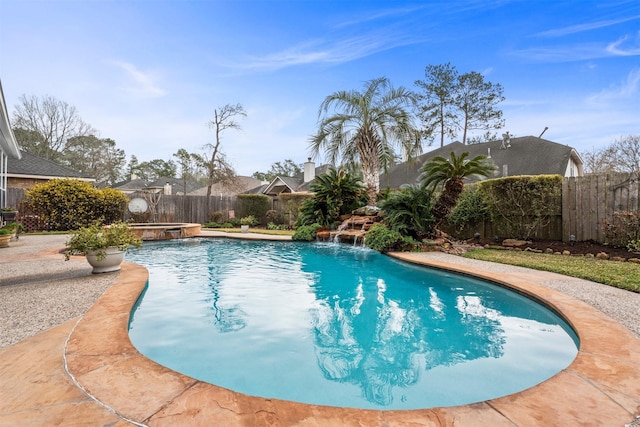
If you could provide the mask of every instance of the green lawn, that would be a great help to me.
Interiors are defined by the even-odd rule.
[[[463,257],[524,267],[557,273],[569,276],[585,279],[604,284],[635,292],[640,292],[640,264],[603,260],[574,256],[567,256],[526,252],[485,249],[478,249],[466,253]]]

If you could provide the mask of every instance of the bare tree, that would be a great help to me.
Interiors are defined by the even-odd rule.
[[[58,159],[65,148],[69,139],[81,136],[87,136],[98,133],[92,127],[81,119],[75,107],[49,96],[40,97],[21,95],[20,104],[16,106],[13,116],[13,124],[18,142],[25,151],[44,158],[54,160]]]
[[[235,120],[239,117],[246,117],[246,112],[240,103],[234,105],[228,104],[214,109],[214,117],[208,124],[215,133],[215,138],[214,142],[206,144],[204,147],[207,152],[200,160],[207,173],[207,209],[209,210],[211,190],[214,184],[222,182],[233,182],[235,179],[235,172],[220,149],[222,140],[222,133],[229,129],[241,129],[240,124]]]
[[[615,151],[619,166],[622,171],[629,172],[636,175],[640,174],[640,135],[629,135],[615,141],[612,147]]]
[[[625,172],[637,175],[640,175],[640,135],[629,135],[615,140],[612,144],[599,150],[587,151],[582,154],[585,172],[590,173],[613,172]]]

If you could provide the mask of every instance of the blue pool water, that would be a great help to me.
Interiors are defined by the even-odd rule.
[[[473,403],[517,392],[542,382],[569,365],[577,354],[578,340],[572,330],[553,312],[518,294],[480,280],[403,263],[364,248],[327,243],[257,242],[229,239],[152,243],[128,254],[126,259],[148,267],[150,274],[149,285],[132,313],[130,336],[135,346],[147,357],[186,375],[249,395],[334,406],[383,409],[412,409]]]

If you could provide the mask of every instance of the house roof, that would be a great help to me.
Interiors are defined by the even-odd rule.
[[[127,180],[118,182],[111,186],[113,189],[117,189],[123,191],[136,191],[145,189],[149,186],[148,182],[142,179],[131,179]]]
[[[260,180],[247,176],[236,176],[234,183],[218,183],[213,185],[211,191],[211,195],[234,195],[247,192],[250,189],[255,188],[260,185]],[[207,185],[193,190],[188,193],[190,195],[207,195]]]
[[[87,175],[56,163],[50,160],[42,158],[24,151],[20,151],[21,155],[20,159],[10,158],[7,164],[7,177],[23,177],[43,179],[62,178],[74,178],[89,181],[95,181],[95,179]]]
[[[271,181],[261,192],[264,194],[277,195],[283,192],[308,192],[310,185],[314,182],[315,178],[308,182],[304,182],[304,172],[293,177],[283,176],[278,176]],[[333,167],[330,165],[322,165],[315,168],[315,172],[314,177],[328,172]]]
[[[489,156],[497,168],[493,177],[525,175],[557,174],[564,175],[571,160],[579,166],[581,175],[582,159],[572,147],[532,136],[524,137],[512,137],[508,149],[503,140],[499,140],[485,143],[466,145],[459,142],[454,142],[419,156],[411,161],[397,165],[380,175],[380,187],[396,189],[405,184],[415,184],[419,183],[420,170],[426,161],[435,157],[440,156],[448,159],[452,151],[458,156],[465,152],[469,152],[469,158],[473,158],[479,155]]]
[[[9,157],[20,159],[21,155],[20,150],[10,125],[8,114],[1,82],[0,80],[0,152],[4,153]]]

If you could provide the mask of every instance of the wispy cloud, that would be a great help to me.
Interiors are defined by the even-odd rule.
[[[383,10],[372,13],[363,13],[347,20],[344,20],[335,25],[335,28],[340,28],[352,26],[369,23],[375,21],[391,18],[410,16],[426,8],[426,6],[413,6],[411,7],[401,7]]]
[[[554,29],[541,32],[534,34],[534,36],[543,37],[556,37],[604,28],[633,20],[640,19],[640,15],[633,16],[615,20],[605,20],[588,23],[569,26],[567,27]]]
[[[135,86],[131,88],[131,91],[143,97],[160,97],[165,95],[166,91],[157,86],[154,80],[154,76],[150,73],[145,73],[138,69],[137,67],[130,63],[122,61],[114,61],[113,64],[126,72],[128,78],[134,82]]]
[[[594,59],[611,56],[613,54],[608,51],[608,46],[604,43],[586,43],[578,45],[557,46],[549,47],[535,47],[522,49],[512,50],[509,55],[519,58],[528,62],[535,62],[556,63],[577,61]]]
[[[635,69],[630,72],[625,80],[618,84],[613,85],[609,88],[587,98],[587,102],[593,105],[630,100],[635,101],[636,106],[640,106],[638,102],[638,95],[640,91],[640,69]]]
[[[635,56],[640,55],[640,30],[635,37],[626,36],[621,38],[614,42],[609,44],[606,49],[606,51],[614,55],[625,56]]]
[[[315,64],[338,64],[348,62],[401,46],[419,43],[418,39],[402,35],[393,36],[388,34],[384,37],[368,34],[335,41],[327,42],[318,40],[298,45],[268,55],[250,57],[243,61],[225,64],[232,68],[248,70],[277,70],[292,66]]]

